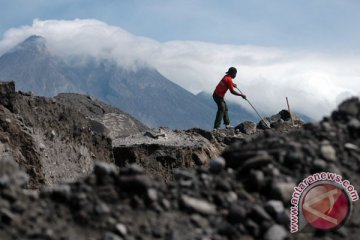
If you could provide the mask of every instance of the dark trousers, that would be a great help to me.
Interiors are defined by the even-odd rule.
[[[224,100],[224,98],[217,96],[214,92],[213,97],[213,98],[218,108],[214,124],[214,128],[220,128],[221,122],[223,120],[225,125],[229,125],[230,123],[230,122],[228,114],[228,108],[226,103]]]

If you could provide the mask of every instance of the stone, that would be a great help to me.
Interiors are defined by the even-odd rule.
[[[40,143],[39,146],[40,151],[44,151],[46,147],[44,143]]]
[[[273,115],[269,118],[270,124],[275,123],[281,120],[284,121],[284,119],[282,119],[280,114],[279,113],[274,115]]]
[[[209,170],[214,173],[218,173],[222,171],[225,167],[225,165],[226,163],[224,158],[220,157],[210,160],[209,165]]]
[[[320,159],[316,159],[313,163],[314,169],[317,170],[325,170],[327,166],[327,164],[324,160]]]
[[[98,202],[96,206],[95,205],[95,209],[96,213],[101,214],[107,214],[111,212],[111,210],[106,203],[102,202]]]
[[[238,197],[236,193],[231,191],[227,193],[226,196],[226,200],[230,203],[232,203],[238,200]]]
[[[284,109],[282,110],[278,113],[280,116],[282,120],[286,121],[290,119],[290,114],[288,110],[284,110]]]
[[[123,238],[111,232],[105,232],[105,233],[102,239],[105,240],[123,240]]]
[[[277,224],[273,224],[265,233],[264,236],[264,240],[283,240],[287,238],[288,236],[288,231],[282,226]]]
[[[354,118],[352,119],[348,122],[348,125],[349,129],[354,129],[358,130],[360,127],[360,121],[357,119]]]
[[[276,222],[286,227],[290,226],[289,225],[290,219],[289,211],[286,210],[282,212],[277,214],[276,217]]]
[[[337,157],[336,156],[336,151],[333,146],[332,146],[329,144],[322,144],[320,148],[320,150],[322,157],[323,157],[327,160],[332,161],[336,161]]]
[[[119,224],[116,224],[115,228],[118,233],[123,237],[125,237],[127,234],[127,229],[126,225],[125,225],[121,223],[117,223]]]
[[[148,196],[148,190],[150,187],[151,180],[146,176],[144,175],[131,175],[129,176],[124,176],[120,177],[119,181],[119,185],[122,190],[128,193],[136,194],[140,194],[144,196]]]
[[[359,113],[359,99],[354,97],[355,98],[351,98],[347,100],[346,100],[340,104],[338,108],[339,112],[344,113],[344,114],[356,117]]]
[[[117,167],[115,165],[106,163],[104,162],[96,162],[94,168],[94,172],[98,178],[103,178],[105,176],[113,175],[117,175],[118,171]]]
[[[246,217],[247,212],[245,208],[242,206],[236,204],[232,204],[229,210],[228,217],[227,215],[227,220],[231,223],[241,223]]]
[[[268,165],[268,164],[273,162],[273,157],[266,152],[258,152],[258,154],[257,155],[253,157],[248,159],[241,165],[239,170],[243,171],[241,172],[246,172],[250,170],[250,169],[254,169],[262,167]]]
[[[52,197],[52,199],[59,201],[66,201],[70,199],[72,193],[71,192],[71,188],[70,186],[65,184],[60,184],[62,185],[53,185],[45,187],[42,192],[47,194]]]
[[[360,149],[357,145],[347,142],[349,143],[346,143],[345,142],[344,147],[349,150],[360,151]]]
[[[154,202],[158,200],[158,194],[157,190],[153,188],[149,188],[147,191],[147,197],[150,201]]]
[[[278,213],[279,214],[283,212],[284,212],[285,209],[283,203],[281,201],[277,200],[270,200],[267,202],[266,203],[264,208],[271,216],[276,217]]]
[[[190,218],[191,221],[195,226],[203,229],[208,227],[209,225],[209,221],[205,218],[198,214],[192,214]]]
[[[17,216],[18,215],[16,215],[9,210],[7,209],[0,209],[0,216],[1,222],[5,223],[7,225],[11,225],[15,220],[16,222]]]
[[[204,200],[191,197],[186,195],[182,195],[181,198],[181,200],[183,204],[186,208],[198,213],[205,215],[209,215],[216,214],[216,206]]]
[[[276,182],[273,186],[273,194],[276,199],[280,200],[286,205],[290,202],[292,195],[294,191],[294,187],[296,187],[296,185],[294,183],[290,182]]]
[[[251,121],[246,121],[239,124],[239,125],[235,127],[235,130],[239,130],[242,133],[250,135],[255,133],[256,131],[256,123],[255,123]]]
[[[262,129],[269,129],[271,125],[270,120],[265,118],[263,120],[259,121],[258,126],[257,124],[257,128]]]
[[[256,205],[252,207],[252,210],[249,215],[255,222],[260,223],[264,221],[271,221],[272,219],[270,215],[264,210],[264,208],[259,205]]]
[[[258,236],[259,238],[260,232],[260,228],[258,224],[252,220],[251,219],[247,219],[245,223],[245,226],[247,230],[251,235],[255,236],[255,239],[259,239]]]

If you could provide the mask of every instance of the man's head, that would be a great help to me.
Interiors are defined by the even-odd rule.
[[[230,67],[228,71],[225,73],[229,75],[233,78],[235,78],[237,73],[237,69],[234,67]]]

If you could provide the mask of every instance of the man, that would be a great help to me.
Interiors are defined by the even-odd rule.
[[[228,110],[226,102],[224,101],[224,97],[228,89],[232,94],[243,97],[245,100],[247,96],[235,90],[234,86],[236,89],[237,85],[233,83],[233,79],[235,78],[237,73],[237,69],[234,67],[230,67],[226,74],[219,83],[216,87],[216,88],[213,94],[213,98],[216,103],[218,108],[215,121],[214,124],[214,129],[215,131],[219,129],[221,124],[222,118],[227,129],[232,128],[232,126],[230,126],[230,120],[228,114]]]

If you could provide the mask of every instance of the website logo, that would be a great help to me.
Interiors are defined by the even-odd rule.
[[[290,231],[293,233],[303,229],[309,225],[317,229],[328,230],[341,227],[346,223],[350,216],[352,209],[352,202],[357,201],[359,198],[358,193],[348,180],[343,180],[342,176],[334,173],[326,172],[314,174],[306,178],[295,187],[292,195],[291,204],[293,205],[290,209],[291,214],[290,221]]]

